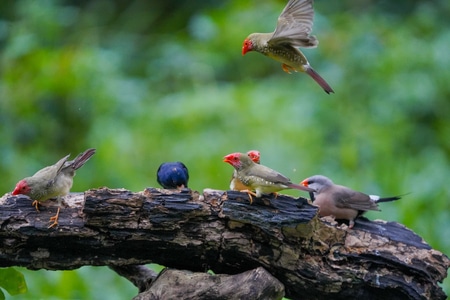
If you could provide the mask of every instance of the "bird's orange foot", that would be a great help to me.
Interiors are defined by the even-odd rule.
[[[289,74],[291,74],[291,72],[296,72],[296,70],[292,67],[288,65],[283,63],[282,66],[283,71]]]
[[[273,193],[275,200],[278,196],[278,193],[276,192]]]
[[[253,200],[252,196],[255,196],[256,198],[257,194],[250,190],[241,190],[241,192],[243,192],[247,193],[249,198],[250,204],[252,204]]]
[[[47,227],[50,228],[58,226],[58,221],[60,209],[59,206],[56,214],[56,215],[52,217],[50,217],[49,222],[54,222]]]
[[[39,212],[39,207],[38,209],[39,202],[36,200],[35,199],[32,203],[32,206],[36,208],[35,209]]]

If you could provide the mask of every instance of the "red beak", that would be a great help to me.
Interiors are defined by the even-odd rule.
[[[232,160],[233,154],[228,154],[230,155],[226,155],[223,159],[223,161],[231,164]]]
[[[302,185],[306,187],[308,187],[308,180],[306,179],[302,181],[301,184]]]
[[[253,48],[252,41],[248,39],[245,39],[243,44],[242,51],[242,55],[245,55],[247,52],[252,51]]]

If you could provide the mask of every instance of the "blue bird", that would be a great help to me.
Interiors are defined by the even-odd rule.
[[[168,189],[180,189],[187,188],[188,186],[189,175],[187,167],[181,162],[165,162],[160,165],[157,172],[157,181],[163,188]]]

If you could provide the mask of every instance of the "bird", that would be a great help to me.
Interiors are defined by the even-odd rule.
[[[237,171],[235,170],[234,169],[233,174],[230,183],[230,190],[237,191],[245,191],[249,190],[249,187],[243,184],[237,177]],[[254,162],[258,164],[260,163],[260,152],[257,150],[251,150],[247,152],[247,156]]]
[[[32,205],[39,211],[38,205],[43,202],[52,198],[57,198],[58,202],[58,207],[56,215],[50,218],[49,222],[53,222],[48,228],[54,227],[58,225],[58,221],[61,203],[61,198],[69,193],[73,183],[73,178],[75,175],[75,171],[83,166],[95,153],[96,149],[91,148],[79,154],[73,161],[67,161],[70,155],[70,154],[60,159],[56,164],[43,168],[30,177],[26,177],[18,182],[13,190],[12,195],[17,195],[21,194],[29,196],[33,200]]]
[[[168,189],[176,189],[180,190],[184,188],[188,188],[189,175],[187,167],[183,163],[178,161],[179,162],[165,162],[160,165],[157,171],[157,181],[163,188]]]
[[[355,219],[364,213],[369,210],[380,211],[377,203],[395,201],[401,199],[401,196],[383,197],[375,195],[370,195],[362,193],[341,185],[334,184],[332,180],[325,176],[321,175],[315,175],[305,179],[301,183],[303,186],[311,188],[315,190],[314,194],[315,198],[313,204],[319,207],[319,217],[332,216],[336,219],[349,220],[349,229],[353,228]]]
[[[330,86],[310,65],[306,57],[297,47],[310,48],[317,47],[318,41],[316,37],[310,35],[312,29],[314,13],[313,6],[313,0],[290,0],[280,15],[274,32],[268,33],[252,33],[244,40],[242,50],[242,56],[248,52],[255,51],[278,61],[282,63],[282,69],[289,74],[293,71],[296,72],[304,72],[314,79],[324,90],[328,94],[335,92]]]
[[[252,195],[259,198],[264,194],[272,194],[284,189],[296,189],[309,192],[314,190],[301,185],[292,183],[290,179],[278,172],[266,166],[253,162],[247,154],[237,152],[224,156],[223,161],[228,163],[234,167],[237,173],[237,177],[244,185],[250,188],[246,191],[249,196],[251,203],[252,201]]]

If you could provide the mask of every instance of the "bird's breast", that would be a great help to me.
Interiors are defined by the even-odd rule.
[[[309,64],[305,56],[297,49],[293,47],[289,46],[274,47],[269,45],[267,45],[265,50],[263,54],[271,58],[289,66],[299,72],[305,72],[305,68],[304,66]]]

